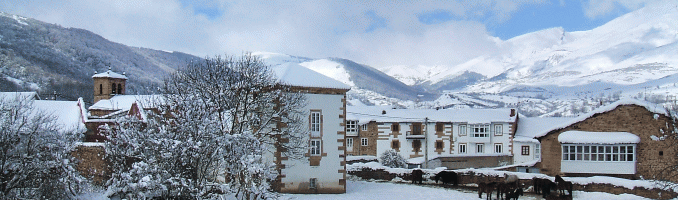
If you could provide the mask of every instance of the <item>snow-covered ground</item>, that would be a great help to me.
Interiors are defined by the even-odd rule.
[[[282,199],[292,200],[315,199],[332,199],[336,200],[345,199],[372,199],[374,200],[383,199],[457,199],[461,200],[468,199],[479,199],[476,190],[451,189],[428,186],[382,182],[352,181],[347,181],[347,192],[344,194],[286,194],[282,195]],[[573,191],[573,199],[605,199],[609,200],[618,199],[648,199],[639,196],[627,194],[616,195],[608,193]],[[529,194],[527,196],[523,196],[519,199],[541,199],[543,198]],[[485,194],[483,194],[483,199],[485,198]]]

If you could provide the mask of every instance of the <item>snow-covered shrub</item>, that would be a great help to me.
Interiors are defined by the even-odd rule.
[[[380,157],[381,164],[388,167],[395,168],[405,168],[407,165],[406,160],[399,153],[392,149],[385,151]]]
[[[79,134],[64,131],[57,123],[57,118],[51,114],[33,107],[33,100],[19,98],[15,99],[0,99],[0,161],[0,199],[70,199],[89,187],[86,180],[79,175],[75,168],[75,160],[70,155],[75,143],[79,138]]]

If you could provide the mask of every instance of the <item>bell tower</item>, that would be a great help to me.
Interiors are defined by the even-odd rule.
[[[124,73],[120,74],[113,72],[109,66],[108,71],[101,73],[94,72],[96,73],[92,76],[94,83],[94,104],[100,100],[105,99],[109,99],[116,95],[121,95],[125,94],[126,87],[125,86],[127,78]]]

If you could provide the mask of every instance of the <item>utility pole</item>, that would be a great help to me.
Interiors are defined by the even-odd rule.
[[[426,117],[424,121],[425,129],[424,134],[425,138],[425,143],[424,160],[425,158],[423,165],[425,166],[422,168],[426,169],[427,168],[428,156],[428,117]]]

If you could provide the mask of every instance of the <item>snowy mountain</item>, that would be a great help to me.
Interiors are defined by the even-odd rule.
[[[96,70],[104,71],[111,67],[114,71],[125,72],[129,78],[127,92],[131,94],[139,93],[143,94],[153,85],[160,84],[166,75],[191,60],[200,58],[185,53],[161,51],[144,48],[126,46],[118,43],[112,42],[98,35],[86,30],[74,28],[66,28],[58,25],[46,23],[33,19],[0,12],[0,91],[37,91],[41,93],[50,93],[57,92],[62,99],[75,100],[79,97],[84,97],[86,102],[92,102],[92,76]]]
[[[350,60],[338,58],[313,59],[282,54],[277,53],[259,52],[254,52],[253,55],[260,56],[269,65],[274,67],[286,63],[295,63],[308,68],[339,81],[352,87],[351,91],[349,91],[349,104],[376,104],[380,105],[385,104],[394,104],[403,106],[407,106],[418,100],[432,100],[437,97],[435,94],[426,92],[420,89],[409,86],[391,77],[380,71],[368,66],[356,63]]]
[[[591,30],[575,32],[567,32],[562,28],[557,27],[525,34],[505,41],[498,41],[499,52],[477,57],[456,66],[394,66],[379,68],[384,72],[410,85],[444,93],[440,98],[423,106],[448,107],[494,107],[513,106],[533,115],[575,115],[615,99],[630,97],[641,98],[661,103],[675,99],[678,91],[675,85],[678,69],[678,29],[678,2],[660,2],[629,13]]]

